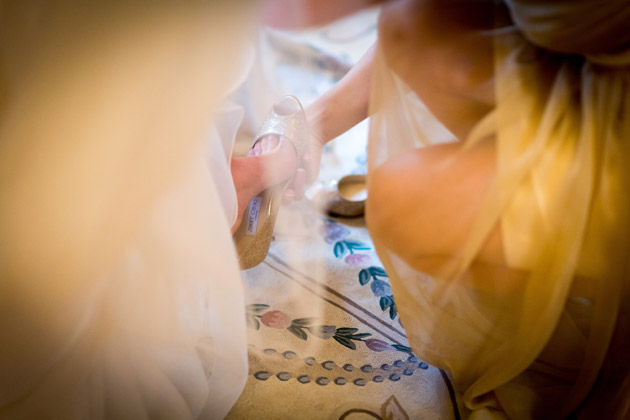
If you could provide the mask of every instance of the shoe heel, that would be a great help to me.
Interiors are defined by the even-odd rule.
[[[252,200],[243,215],[243,219],[239,227],[233,236],[242,269],[248,269],[256,266],[266,259],[271,243],[273,232],[283,193],[288,182],[285,182],[262,192]],[[292,96],[286,96],[274,105],[254,139],[253,145],[262,137],[269,134],[275,134],[284,136],[292,143],[296,151],[296,156],[299,162],[308,148],[308,128],[305,114],[302,106],[298,99]]]

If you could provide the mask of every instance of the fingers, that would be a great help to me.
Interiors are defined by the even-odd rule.
[[[282,198],[282,203],[283,205],[287,205],[291,204],[294,200],[294,193],[292,189],[286,189]]]
[[[304,197],[304,190],[306,178],[306,172],[304,168],[298,168],[292,182],[292,187],[294,194],[294,200],[299,201]]]
[[[317,177],[312,175],[315,169],[313,166],[312,162],[311,155],[310,153],[306,153],[302,158],[302,163],[301,168],[303,168],[305,173],[304,177],[305,179],[305,183],[309,183]]]
[[[304,195],[304,191],[306,175],[306,171],[302,168],[298,168],[289,186],[285,192],[283,198],[283,204],[287,205],[295,201],[299,201],[303,199]]]
[[[317,179],[319,171],[319,167],[321,159],[322,149],[322,144],[313,136],[310,143],[309,152],[305,153],[299,163],[298,167],[289,187],[285,193],[283,200],[285,204],[303,199],[305,186],[313,182]]]

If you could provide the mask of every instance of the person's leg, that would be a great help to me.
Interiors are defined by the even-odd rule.
[[[461,154],[461,143],[452,143],[427,147],[388,161],[375,169],[371,176],[366,218],[372,236],[385,245],[418,270],[432,273],[445,257],[455,255],[465,244],[485,193],[495,173],[495,153],[493,143],[489,141],[480,144]],[[478,255],[478,261],[490,264],[504,264],[500,232],[497,226]]]
[[[277,135],[269,135],[262,138],[254,145],[247,157],[233,158],[231,162],[231,172],[237,195],[238,210],[237,220],[232,228],[232,234],[236,231],[240,224],[244,210],[252,199],[262,191],[286,180],[296,173],[297,159],[294,146],[287,140]],[[301,176],[304,176],[303,169]]]

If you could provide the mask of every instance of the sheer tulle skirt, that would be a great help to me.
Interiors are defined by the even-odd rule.
[[[473,418],[564,418],[578,408],[604,410],[612,417],[625,415],[625,405],[608,403],[615,398],[623,402],[627,397],[621,384],[628,381],[628,367],[617,349],[628,345],[628,258],[630,254],[630,174],[626,162],[630,157],[630,73],[627,68],[611,69],[590,64],[583,57],[557,55],[539,50],[524,40],[515,29],[495,34],[495,77],[496,109],[474,128],[467,145],[492,137],[496,143],[498,171],[465,246],[452,258],[457,267],[444,267],[444,276],[429,277],[415,269],[382,244],[375,244],[391,279],[397,306],[414,352],[429,362],[452,372]],[[381,50],[375,62],[372,90],[369,161],[371,170],[388,159],[436,142],[422,121],[431,117],[416,96],[388,66]],[[468,269],[489,233],[500,222],[508,267],[523,273],[524,281],[516,288],[501,287],[501,278],[477,278]],[[612,390],[604,399],[599,389]]]
[[[225,97],[242,82],[250,61],[240,56],[252,12],[242,3],[235,9],[226,2],[184,2],[178,5],[113,2],[102,8],[70,1],[45,7],[31,2],[2,9],[3,29],[13,34],[1,42],[3,87],[0,139],[0,237],[0,279],[0,418],[224,418],[242,390],[247,376],[247,351],[241,277],[229,229],[236,216],[236,196],[228,165],[235,134],[244,111],[225,102]]]

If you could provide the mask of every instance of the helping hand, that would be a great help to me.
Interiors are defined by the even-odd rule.
[[[310,130],[309,152],[305,153],[302,159],[298,164],[298,168],[289,185],[284,194],[283,201],[284,204],[289,204],[294,201],[300,201],[304,196],[304,191],[306,186],[314,182],[318,177],[321,161],[322,150],[325,144],[316,126],[311,125]]]

